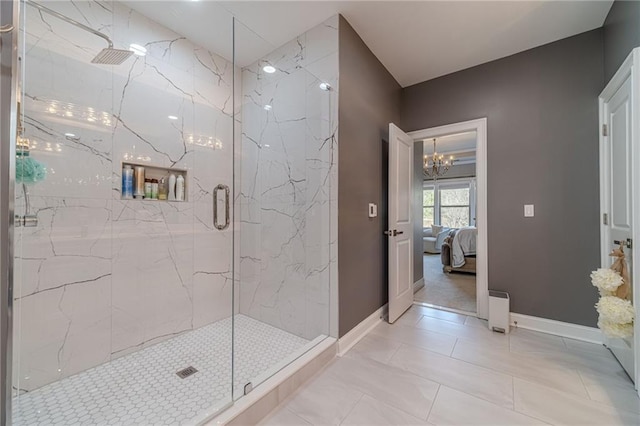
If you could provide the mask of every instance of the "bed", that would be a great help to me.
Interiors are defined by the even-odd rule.
[[[441,251],[441,259],[443,266],[443,271],[447,273],[454,272],[460,272],[476,274],[476,255],[477,233],[477,228],[473,227],[465,227],[450,231],[449,235],[445,239]]]

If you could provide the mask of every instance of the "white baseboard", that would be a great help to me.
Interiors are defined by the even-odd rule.
[[[338,339],[338,356],[342,356],[366,335],[376,326],[383,321],[387,312],[388,304],[385,304],[356,326],[342,337]]]
[[[510,321],[512,326],[516,326],[520,328],[551,334],[559,336],[592,343],[603,344],[604,340],[602,333],[598,328],[590,327],[574,324],[548,319],[515,313],[510,313]]]
[[[413,284],[413,288],[414,294],[424,287],[425,285],[424,277],[417,281]]]

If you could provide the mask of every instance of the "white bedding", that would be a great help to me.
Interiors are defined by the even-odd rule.
[[[476,255],[477,228],[473,227],[465,227],[458,230],[453,239],[451,247],[452,253],[452,267],[458,268],[465,264],[465,255]]]

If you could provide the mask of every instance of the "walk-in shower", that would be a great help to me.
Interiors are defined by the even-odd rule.
[[[3,284],[2,326],[5,361],[5,414],[12,424],[183,424],[200,422],[226,408],[330,335],[330,283],[335,272],[335,137],[337,122],[337,18],[332,18],[278,48],[234,18],[227,3],[173,1],[26,1],[2,2],[2,124],[13,123],[12,132],[2,131],[12,147],[2,147],[2,172],[16,164],[17,122],[21,121],[20,144],[47,172],[21,189],[14,170],[1,176],[3,214],[24,215],[28,194],[31,213],[38,219],[35,226],[19,226],[0,215],[10,246],[2,246],[14,262],[3,266],[11,279]],[[144,191],[130,198],[124,190],[130,170]],[[153,187],[183,189],[182,197],[154,195]],[[15,20],[6,17],[5,2],[20,10]],[[12,61],[4,46],[16,41],[16,59]],[[15,98],[6,98],[13,83]]]

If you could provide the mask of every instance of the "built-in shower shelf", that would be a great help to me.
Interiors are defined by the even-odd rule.
[[[134,198],[135,201],[144,201],[177,202],[184,202],[188,201],[188,171],[184,169],[170,167],[166,167],[142,163],[137,163],[125,161],[122,164],[121,171],[128,164],[134,171],[134,194],[136,189],[135,178],[135,167],[145,167],[145,179],[156,179],[160,183],[160,179],[164,178],[168,187],[169,181],[169,176],[173,173],[177,178],[180,174],[184,179],[184,200],[165,200],[142,198]]]

